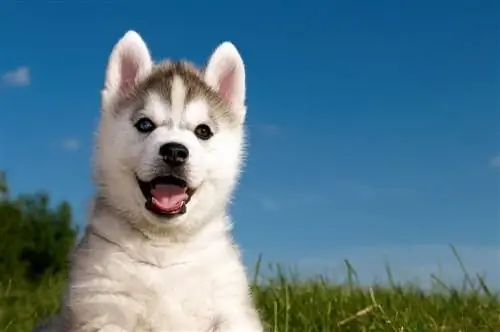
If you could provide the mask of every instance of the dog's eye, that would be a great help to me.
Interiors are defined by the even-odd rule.
[[[153,131],[156,127],[155,125],[150,119],[146,118],[142,118],[136,122],[134,126],[139,132],[146,133]]]
[[[205,140],[207,140],[213,136],[213,134],[209,126],[205,124],[201,124],[197,126],[194,131],[195,135],[200,139]]]

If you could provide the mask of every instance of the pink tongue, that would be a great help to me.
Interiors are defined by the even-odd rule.
[[[165,185],[158,185],[151,191],[152,197],[152,201],[156,206],[162,210],[167,211],[173,211],[177,210],[181,208],[183,203],[188,197],[186,193],[186,189],[182,187],[174,185]]]

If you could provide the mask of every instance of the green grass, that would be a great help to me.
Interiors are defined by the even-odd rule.
[[[414,286],[397,285],[364,287],[358,286],[355,281],[356,277],[354,270],[347,264],[349,272],[345,284],[334,284],[320,277],[302,282],[292,274],[282,273],[278,266],[274,277],[259,285],[254,285],[254,297],[269,331],[283,332],[292,331],[302,332],[323,331],[407,331],[422,332],[426,331],[475,332],[491,331],[500,332],[500,296],[489,290],[482,278],[469,276],[464,269],[464,287],[457,289],[448,287],[434,277],[439,290],[425,291]],[[9,282],[0,284],[0,331],[31,331],[35,321],[39,320],[57,311],[64,280],[63,276],[52,276],[37,285]]]

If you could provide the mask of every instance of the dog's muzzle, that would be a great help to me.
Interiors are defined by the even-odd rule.
[[[148,182],[143,181],[138,178],[138,183],[142,193],[146,200],[145,204],[145,208],[156,215],[164,217],[172,217],[186,213],[187,208],[186,206],[195,190],[189,188],[185,180],[172,176],[161,176],[155,178]]]

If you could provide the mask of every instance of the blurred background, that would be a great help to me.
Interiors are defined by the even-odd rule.
[[[499,5],[497,1],[367,1],[256,1],[238,3],[223,1],[183,2],[54,1],[3,1],[0,5],[0,167],[3,172],[0,206],[0,277],[22,276],[29,279],[64,271],[67,252],[73,245],[76,234],[85,228],[88,205],[93,193],[90,171],[93,134],[99,115],[99,96],[108,57],[114,44],[129,28],[140,32],[156,60],[187,58],[202,66],[215,47],[224,40],[231,40],[240,50],[247,69],[249,156],[232,210],[237,238],[250,271],[260,253],[265,261],[281,262],[299,268],[305,276],[325,272],[335,279],[345,278],[344,258],[350,260],[364,284],[386,279],[385,262],[390,265],[397,280],[418,280],[429,286],[431,272],[452,283],[462,283],[463,273],[449,245],[455,246],[470,274],[482,274],[496,287],[500,286],[499,174],[500,170],[499,123]]]

